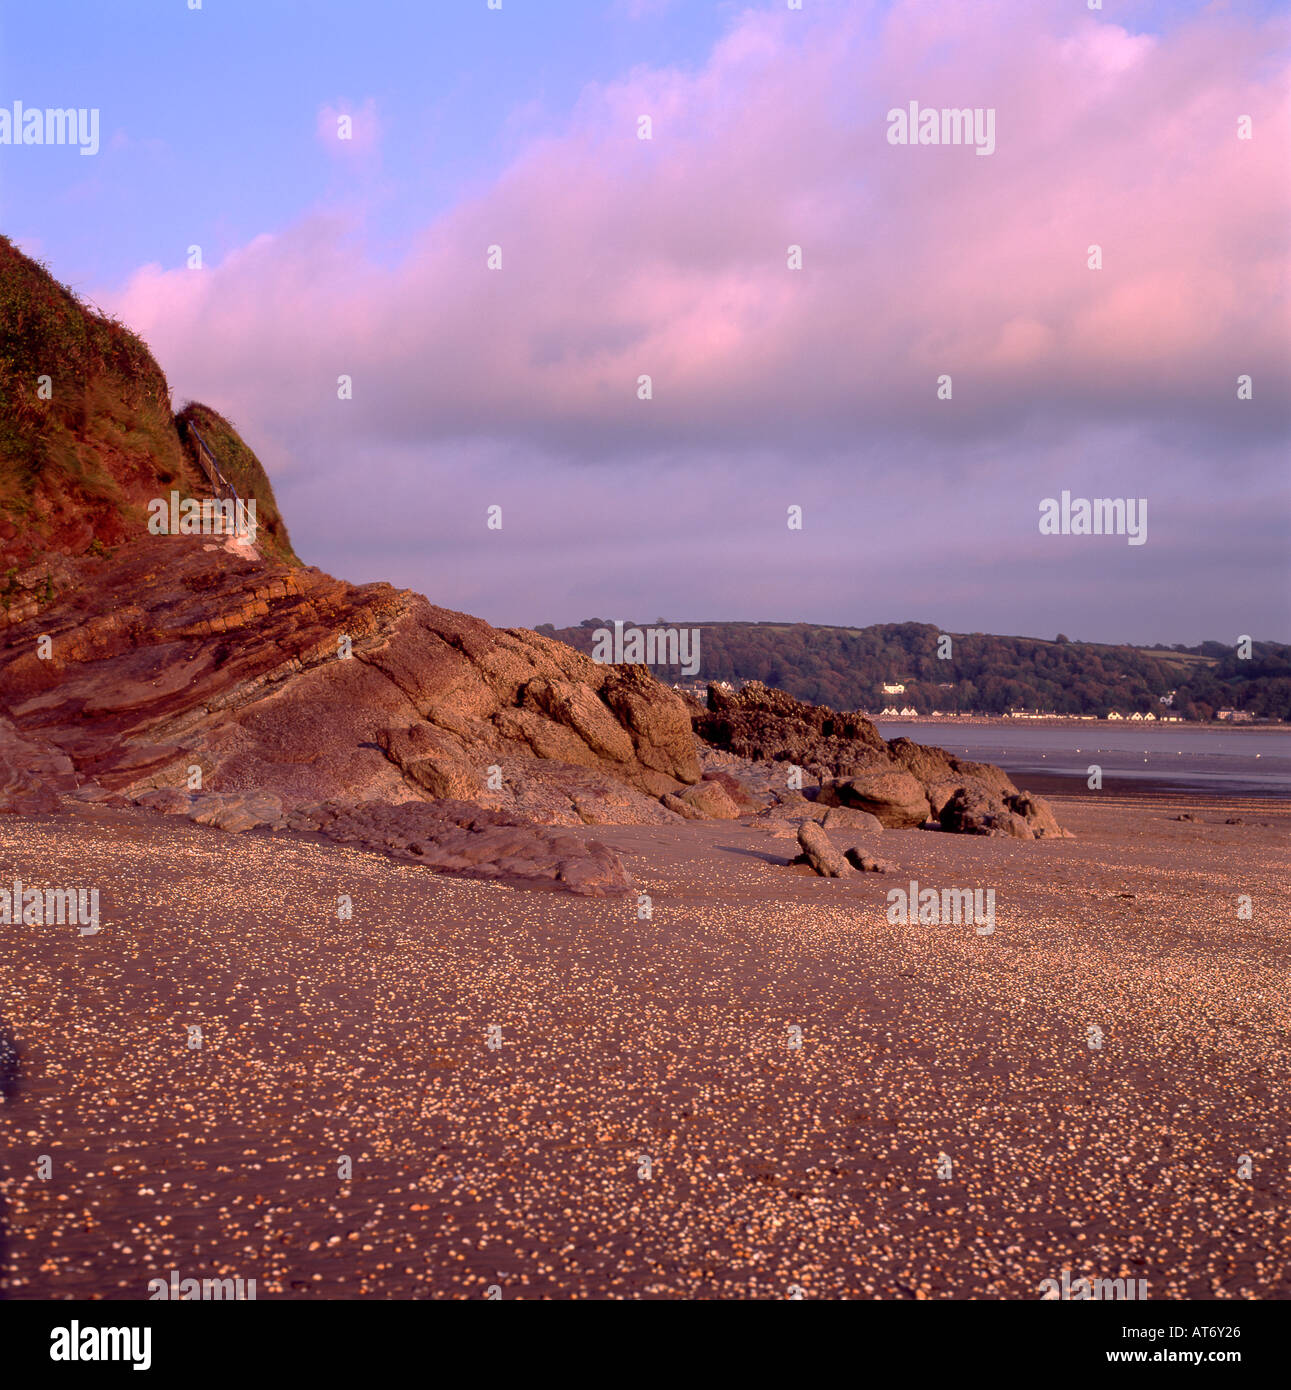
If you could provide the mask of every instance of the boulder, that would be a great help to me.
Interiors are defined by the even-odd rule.
[[[940,780],[924,783],[925,794],[929,803],[932,817],[937,819],[954,794],[967,784],[965,778],[958,777],[947,780]]]
[[[802,851],[802,858],[818,875],[826,877],[840,877],[846,872],[847,864],[846,857],[836,849],[826,832],[813,821],[804,821],[798,830],[797,839]]]
[[[836,782],[831,787],[822,789],[822,800],[827,794],[841,806],[868,811],[886,828],[901,828],[920,825],[929,815],[929,803],[921,785],[913,775],[904,771],[883,771],[869,773]]]
[[[1062,829],[1059,825],[1048,802],[1042,797],[1027,792],[1023,792],[1008,798],[1008,804],[1013,812],[1023,818],[1033,838],[1072,838],[1071,833]]]
[[[1017,794],[1018,789],[1005,772],[998,766],[956,758],[952,759],[957,775],[961,778],[981,783],[1001,796],[1006,797]]]
[[[845,853],[846,860],[857,870],[861,872],[887,873],[894,871],[894,866],[887,861],[872,856],[865,852],[859,846],[848,849]]]
[[[743,813],[721,783],[715,780],[704,780],[664,799],[664,805],[676,802],[687,808],[680,813],[685,815],[688,810],[694,813],[690,818],[729,820],[738,819]]]
[[[1014,812],[1001,796],[978,782],[959,788],[943,807],[939,818],[942,829],[955,833],[1001,836],[1028,839],[1033,837],[1024,817]]]
[[[609,667],[601,695],[608,707],[630,735],[636,759],[644,769],[685,784],[697,783],[701,772],[692,726],[690,709],[680,696],[659,682],[643,666]]]
[[[1010,811],[1004,829],[1005,833],[1014,838],[1023,839],[1037,838],[1032,830],[1025,817]]]
[[[710,685],[707,710],[694,718],[695,733],[717,750],[756,763],[795,766],[821,786],[820,802],[871,812],[888,829],[921,825],[939,815],[959,788],[971,784],[1003,803],[1019,791],[1002,769],[957,758],[944,749],[917,744],[903,737],[885,743],[872,722],[860,712],[841,712],[806,703],[752,680],[736,693]]]
[[[903,737],[887,742],[889,754],[897,764],[923,784],[934,783],[953,779],[956,774],[956,760],[947,751],[935,746],[918,744],[907,738]]]
[[[818,820],[822,818],[824,809],[797,791],[788,791],[775,794],[773,801],[758,813],[759,817],[783,821],[787,820],[794,821],[813,815]]]
[[[742,816],[758,814],[767,805],[767,797],[752,794],[746,785],[734,776],[719,770],[704,771],[701,784],[711,783],[721,787]]]
[[[983,787],[959,786],[944,803],[938,817],[942,829],[954,833],[990,835],[997,826],[1002,826],[1009,811],[1002,800],[994,797]]]
[[[883,829],[882,821],[869,812],[846,806],[832,806],[826,808],[820,822],[826,830],[856,830],[879,834]]]

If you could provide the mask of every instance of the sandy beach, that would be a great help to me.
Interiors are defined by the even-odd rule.
[[[4,1292],[9,1298],[145,1298],[152,1278],[255,1278],[260,1297],[501,1298],[734,1298],[1037,1299],[1048,1277],[1145,1279],[1149,1298],[1264,1299],[1291,1295],[1291,1208],[1283,1140],[1288,1084],[1286,960],[1288,803],[1080,798],[1054,802],[1076,839],[1037,842],[890,829],[872,840],[894,872],[825,880],[790,866],[792,831],[752,821],[597,827],[579,833],[615,848],[651,907],[643,919],[637,896],[593,898],[460,879],[290,832],[235,835],[131,808],[0,819],[0,878],[100,887],[102,932],[83,937],[74,926],[0,926],[9,1063],[2,1107]],[[888,924],[885,894],[909,882],[996,890],[996,928]],[[338,896],[351,897],[353,919],[337,920]]]

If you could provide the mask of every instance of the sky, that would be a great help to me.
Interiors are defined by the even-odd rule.
[[[266,464],[301,558],[354,582],[386,579],[503,626],[602,618],[935,623],[944,629],[1143,643],[1291,639],[1291,367],[1288,274],[1291,14],[1286,4],[1035,0],[807,0],[730,4],[685,0],[441,0],[429,4],[300,0],[131,0],[131,4],[0,2],[0,106],[98,108],[100,150],[0,144],[0,231],[150,343],[180,404],[196,398],[227,414]],[[1146,543],[1121,535],[1041,534],[1041,503],[1061,496],[1147,500]],[[892,144],[891,110],[991,111],[995,146]]]

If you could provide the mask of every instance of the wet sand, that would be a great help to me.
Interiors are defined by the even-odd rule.
[[[1055,803],[1077,840],[1024,842],[889,830],[870,842],[897,872],[824,881],[786,867],[794,841],[739,822],[587,830],[619,851],[653,908],[642,921],[636,899],[590,899],[452,879],[345,847],[265,834],[234,835],[136,811],[83,810],[73,818],[0,818],[0,883],[101,888],[103,931],[87,938],[70,926],[0,926],[3,1011],[19,1060],[0,1113],[4,1291],[9,1298],[145,1298],[150,1277],[255,1278],[258,1297],[482,1297],[495,1284],[504,1298],[768,1297],[1034,1299],[1051,1276],[1147,1279],[1149,1298],[1284,1298],[1291,1294],[1291,1204],[1288,1189],[1287,803],[1106,798]],[[913,878],[925,886],[995,888],[997,930],[887,923],[886,891]],[[337,920],[337,895],[353,898],[353,920]]]

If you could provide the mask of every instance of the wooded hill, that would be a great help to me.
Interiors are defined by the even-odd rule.
[[[1210,719],[1223,707],[1247,711],[1255,718],[1291,718],[1291,645],[1253,641],[1249,659],[1240,658],[1236,646],[1210,641],[1198,645],[1142,648],[1072,641],[1061,633],[1054,640],[981,634],[945,634],[935,626],[913,622],[852,628],[804,624],[658,621],[635,626],[699,627],[702,635],[699,680],[740,682],[756,679],[806,701],[844,710],[912,707],[920,713],[943,712],[1001,714],[1014,709],[1103,716],[1111,712],[1174,713],[1188,719]],[[594,629],[611,625],[603,619],[587,619],[577,628],[557,629],[546,623],[536,629],[590,654]],[[680,682],[676,669],[653,667],[659,677]],[[938,656],[941,636],[950,635],[950,657]],[[883,693],[883,684],[906,686],[901,693]],[[1172,706],[1160,703],[1174,691]]]

